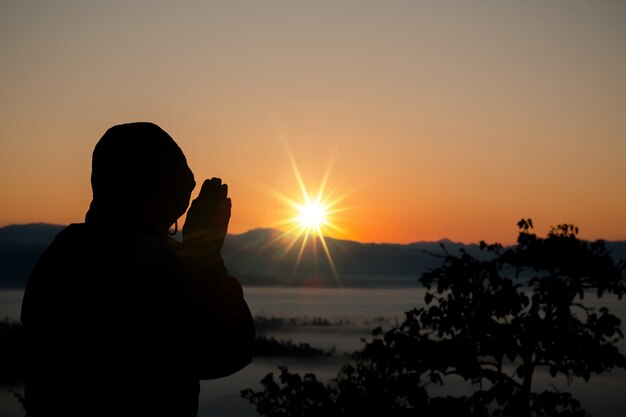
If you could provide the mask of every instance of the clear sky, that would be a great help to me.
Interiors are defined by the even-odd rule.
[[[287,155],[289,147],[308,189],[314,193],[330,164],[327,189],[345,210],[333,219],[346,233],[330,232],[332,236],[362,241],[405,242],[446,238],[467,242],[485,240],[511,243],[516,235],[515,223],[522,217],[532,217],[541,234],[558,222],[577,223],[584,238],[626,239],[626,2],[621,0],[505,1],[160,1],[0,1],[0,225],[31,222],[80,223],[90,202],[90,158],[94,145],[109,126],[129,121],[153,121],[170,133],[183,149],[197,178],[219,176],[229,183],[234,206],[230,232],[240,233],[253,228],[270,226],[292,214],[272,193],[279,192],[298,200],[298,186]]]

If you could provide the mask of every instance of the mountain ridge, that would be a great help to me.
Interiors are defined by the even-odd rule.
[[[222,254],[229,271],[245,285],[282,286],[339,286],[361,287],[417,285],[417,279],[422,273],[441,265],[442,245],[449,253],[457,253],[462,249],[475,256],[484,257],[488,255],[480,251],[479,244],[466,244],[443,239],[434,242],[422,241],[405,244],[391,243],[369,243],[325,237],[325,242],[331,255],[332,263],[328,260],[320,238],[310,238],[300,255],[303,237],[268,228],[257,228],[238,234],[228,234]],[[16,224],[0,228],[0,288],[23,288],[35,263],[56,236],[66,226],[43,223]],[[606,242],[617,259],[626,259],[626,241]],[[176,238],[182,237],[179,231]]]

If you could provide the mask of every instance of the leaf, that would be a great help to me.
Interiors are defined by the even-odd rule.
[[[433,294],[429,293],[426,293],[424,299],[426,305],[430,304],[433,298]]]

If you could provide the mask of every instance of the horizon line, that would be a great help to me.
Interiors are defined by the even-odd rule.
[[[390,242],[362,241],[350,239],[337,238],[332,236],[324,235],[324,238],[330,239],[337,241],[352,242],[362,244],[406,246],[418,244],[438,243],[460,244],[466,246],[479,245],[481,241],[469,242],[456,241],[446,237],[435,240],[421,240],[411,241],[406,243]],[[65,224],[42,222],[31,222],[27,223],[17,223],[7,224],[0,226],[0,230],[11,227],[28,226],[43,226],[66,227],[70,224]],[[226,235],[237,236],[241,236],[253,232],[266,230],[289,234],[280,229],[260,226],[261,227],[256,227],[243,232],[235,233],[230,232]],[[617,240],[599,239],[593,239],[589,240],[580,238],[590,242],[594,241],[615,242],[625,242],[626,238]],[[504,247],[512,246],[515,245],[516,239],[512,244],[503,244]],[[182,235],[182,230],[178,230],[175,236]],[[501,243],[499,242],[492,242],[482,239],[487,243]]]

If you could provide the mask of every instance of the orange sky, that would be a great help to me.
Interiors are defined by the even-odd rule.
[[[349,209],[334,219],[347,233],[330,235],[362,241],[406,242],[446,238],[467,242],[483,239],[511,243],[516,236],[515,223],[522,217],[532,217],[541,234],[558,222],[576,223],[585,238],[626,239],[626,2],[569,0],[545,2],[456,1],[357,1],[184,2],[122,1],[97,2],[0,2],[0,225],[30,222],[81,222],[90,200],[90,159],[93,146],[108,127],[119,123],[142,120],[156,122],[173,136],[183,149],[197,178],[220,176],[229,183],[234,204],[231,233],[269,226],[292,213],[264,190],[271,189],[296,198],[299,192],[283,142],[287,142],[309,188],[314,191],[332,160],[328,185]]]

